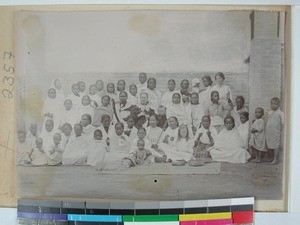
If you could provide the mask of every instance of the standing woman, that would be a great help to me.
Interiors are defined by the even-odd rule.
[[[212,88],[212,91],[217,91],[219,92],[220,102],[225,102],[228,98],[232,99],[232,93],[230,87],[228,85],[224,84],[225,77],[223,73],[222,72],[218,72],[215,76],[216,86],[215,84]]]
[[[205,90],[201,91],[199,94],[199,102],[203,107],[207,107],[207,105],[209,105],[211,101],[211,97],[212,87],[213,82],[210,76],[209,75],[205,75],[202,79]]]
[[[50,86],[50,88],[54,88],[56,91],[56,98],[60,100],[62,105],[64,104],[65,99],[65,95],[61,81],[58,79],[54,79],[56,80],[53,80]]]
[[[149,99],[153,104],[155,108],[155,111],[157,111],[159,104],[160,106],[162,96],[160,91],[156,88],[156,79],[152,77],[148,79],[147,84],[147,91]]]
[[[115,92],[115,86],[114,84],[110,82],[110,83],[107,84],[107,91],[106,96],[107,94],[110,98],[111,102],[118,102],[118,96]]]

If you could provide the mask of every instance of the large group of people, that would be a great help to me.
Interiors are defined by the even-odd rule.
[[[255,121],[249,123],[249,113],[243,96],[237,96],[233,102],[231,88],[224,83],[226,77],[220,72],[215,75],[215,86],[210,75],[191,80],[183,79],[178,89],[175,80],[171,79],[167,82],[167,90],[164,94],[156,88],[156,79],[152,77],[148,78],[146,73],[140,73],[136,83],[127,84],[125,80],[119,80],[116,84],[109,82],[104,86],[103,80],[98,80],[86,90],[86,82],[79,81],[72,85],[71,94],[65,97],[65,91],[60,80],[56,79],[51,83],[41,112],[44,119],[40,133],[36,122],[31,123],[29,130],[18,129],[18,155],[17,164],[22,165],[73,165],[84,164],[94,166],[100,170],[109,169],[113,170],[127,168],[138,165],[152,163],[171,163],[175,165],[183,165],[187,163],[192,166],[201,165],[206,162],[215,161],[234,163],[245,163],[252,159],[259,163],[267,156],[273,164],[277,163],[279,151],[283,120],[283,114],[280,110],[280,100],[276,96],[270,100],[270,110],[265,116],[264,109],[260,107],[255,110]]]

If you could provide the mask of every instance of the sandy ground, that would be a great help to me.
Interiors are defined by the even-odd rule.
[[[139,175],[99,174],[94,168],[86,166],[56,167],[18,167],[18,196],[24,198],[47,198],[51,197],[66,198],[73,197],[83,198],[147,200],[177,200],[223,198],[244,197],[254,196],[257,199],[262,199],[266,200],[282,198],[282,163],[275,165],[270,165],[263,163],[258,164],[253,162],[243,164],[236,164],[222,163],[220,174],[216,175]]]

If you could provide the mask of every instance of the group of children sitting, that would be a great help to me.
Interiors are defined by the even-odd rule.
[[[42,112],[44,119],[42,131],[39,135],[37,123],[31,123],[29,131],[18,130],[18,157],[17,164],[22,165],[73,165],[84,164],[94,166],[99,170],[122,170],[133,166],[145,164],[170,162],[174,165],[183,165],[187,163],[192,166],[198,166],[211,161],[217,161],[235,163],[244,163],[252,159],[259,163],[268,156],[275,165],[278,161],[278,157],[283,120],[283,114],[280,110],[280,100],[276,97],[271,99],[271,110],[265,115],[263,108],[256,108],[255,113],[255,120],[250,126],[248,109],[244,106],[245,100],[243,96],[237,96],[234,106],[230,87],[224,84],[225,77],[223,73],[217,73],[215,77],[216,85],[214,85],[210,76],[203,76],[201,85],[199,78],[193,79],[191,88],[188,80],[182,80],[179,91],[175,90],[176,83],[172,79],[168,81],[168,89],[163,95],[157,90],[155,77],[147,79],[146,73],[140,73],[139,78],[140,84],[131,84],[127,92],[125,80],[118,81],[116,93],[113,83],[107,83],[107,91],[103,91],[103,83],[100,79],[94,84],[90,85],[89,94],[85,93],[85,83],[81,81],[72,85],[72,92],[66,99],[61,83],[57,78],[51,85]]]

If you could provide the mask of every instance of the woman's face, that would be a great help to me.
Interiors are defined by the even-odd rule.
[[[180,129],[180,135],[182,138],[186,138],[187,136],[188,131],[186,131],[188,130],[184,127]]]
[[[234,124],[232,120],[228,118],[225,120],[225,126],[227,129],[228,130],[232,130],[234,128]]]
[[[139,75],[139,79],[140,83],[144,84],[147,80],[147,75],[143,73]]]
[[[178,94],[174,94],[172,97],[172,102],[175,104],[179,104],[180,102],[180,95]]]
[[[145,94],[141,94],[140,96],[140,100],[142,105],[146,105],[148,101],[148,97],[147,94],[143,93]]]
[[[103,97],[101,102],[103,106],[107,106],[109,103],[109,98],[107,97]]]
[[[173,81],[169,81],[168,83],[168,87],[169,91],[174,91],[175,87],[175,83]]]
[[[147,80],[149,81],[148,84],[150,90],[154,90],[156,86],[156,81],[153,79],[149,79],[151,80]]]
[[[56,96],[56,91],[54,89],[50,89],[48,92],[48,97],[52,99],[54,99]]]
[[[126,103],[127,99],[127,94],[124,92],[123,92],[119,94],[119,98],[120,102],[125,103]]]
[[[79,82],[78,84],[80,92],[84,92],[85,88],[85,83],[83,82]]]
[[[89,97],[88,96],[84,96],[82,99],[82,104],[85,106],[89,105],[91,102]]]
[[[224,81],[222,77],[217,75],[216,77],[216,81],[219,85],[223,84],[223,80]]]
[[[107,128],[108,126],[109,128],[110,122],[110,118],[106,117],[102,120],[103,127]]]
[[[68,126],[64,126],[63,131],[65,135],[66,136],[70,136],[71,134],[72,129]]]
[[[60,81],[61,80],[56,79],[58,80],[55,80],[54,85],[57,90],[61,90],[62,89],[62,85]]]
[[[174,129],[178,127],[178,123],[175,118],[171,117],[170,119],[169,117],[168,123],[171,128]]]
[[[91,85],[89,91],[90,95],[94,95],[98,92],[97,91],[96,85]]]
[[[202,81],[203,81],[203,85],[206,87],[208,87],[210,85],[208,80],[205,78],[203,78]]]
[[[157,121],[155,117],[153,116],[152,115],[149,119],[149,125],[152,127],[156,127],[157,125]]]
[[[197,94],[192,94],[190,98],[191,104],[195,105],[199,104],[199,98]]]
[[[64,104],[65,108],[67,111],[71,110],[72,106],[72,101],[70,100],[66,100]]]
[[[107,92],[110,93],[114,93],[115,91],[115,89],[113,84],[108,84],[107,88]]]
[[[188,89],[189,85],[189,82],[187,80],[183,80],[181,83],[181,88],[184,89]]]
[[[201,123],[205,129],[209,129],[210,123],[210,119],[207,117],[203,117]]]
[[[117,86],[118,91],[124,91],[125,89],[125,85],[124,81],[118,81]]]
[[[78,85],[74,85],[72,88],[72,91],[74,95],[78,95],[80,91]]]
[[[140,139],[144,139],[146,135],[146,134],[145,130],[141,129],[140,130],[139,129],[137,134],[139,138]]]
[[[91,121],[89,120],[88,116],[84,115],[83,115],[81,119],[81,122],[80,122],[83,127],[85,127],[89,124],[90,124]]]
[[[131,85],[129,91],[131,94],[131,95],[136,96],[137,92],[137,89],[135,85]]]
[[[99,80],[96,82],[96,85],[97,91],[101,91],[103,88],[103,81]]]

